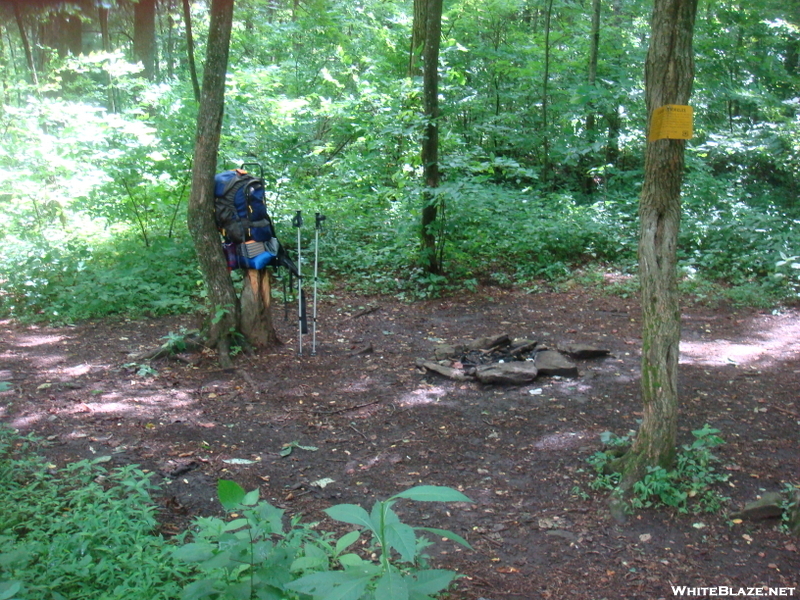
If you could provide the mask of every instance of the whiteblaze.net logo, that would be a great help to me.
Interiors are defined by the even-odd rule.
[[[673,595],[685,597],[791,597],[795,596],[797,588],[793,587],[731,587],[727,586],[705,587],[695,587],[671,585]]]

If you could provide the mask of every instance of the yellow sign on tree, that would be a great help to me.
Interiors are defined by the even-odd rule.
[[[662,139],[691,139],[693,135],[693,110],[691,106],[677,105],[664,105],[654,110],[651,119],[651,123],[648,138],[648,142],[656,141]]]

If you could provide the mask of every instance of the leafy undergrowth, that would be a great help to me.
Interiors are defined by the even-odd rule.
[[[156,600],[179,597],[181,585],[188,578],[188,569],[173,558],[171,545],[154,533],[157,525],[155,504],[151,501],[152,475],[132,466],[107,470],[103,466],[111,457],[103,457],[71,463],[60,469],[42,460],[35,452],[37,442],[29,438],[20,438],[8,429],[0,428],[0,542],[0,596],[3,600],[28,598],[130,600]]]
[[[377,501],[370,512],[355,504],[339,504],[324,510],[330,519],[357,527],[339,536],[318,528],[319,523],[302,523],[296,515],[285,528],[285,511],[259,499],[258,489],[247,493],[234,481],[219,480],[218,497],[229,518],[199,517],[192,530],[176,537],[177,545],[157,534],[152,476],[133,465],[108,471],[103,466],[110,456],[69,464],[61,470],[35,455],[35,439],[18,437],[7,429],[0,429],[0,474],[5,484],[0,492],[0,600],[20,600],[28,598],[81,599],[197,599],[210,597],[220,600],[294,600],[302,598],[352,600],[431,600],[449,587],[459,575],[454,571],[430,568],[425,550],[432,544],[423,534],[449,539],[471,549],[465,539],[449,531],[427,527],[413,527],[403,522],[392,507],[401,499],[426,502],[472,502],[464,494],[447,487],[427,485],[414,487],[383,501]],[[371,534],[362,540],[363,530]]]
[[[720,431],[706,425],[700,429],[692,431],[694,438],[692,444],[684,444],[677,454],[675,466],[671,471],[661,467],[649,467],[646,476],[634,485],[629,506],[630,510],[658,507],[671,507],[682,513],[718,513],[728,500],[718,490],[718,484],[728,482],[728,476],[717,471],[715,467],[719,460],[710,450],[725,443],[719,435]],[[631,436],[618,437],[607,431],[601,438],[608,448],[597,452],[588,459],[597,476],[591,484],[591,488],[610,490],[616,493],[620,475],[612,470],[613,461],[631,445]]]

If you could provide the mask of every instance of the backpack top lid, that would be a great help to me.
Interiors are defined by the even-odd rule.
[[[222,172],[215,175],[215,184],[214,193],[215,197],[220,198],[224,197],[229,190],[235,185],[239,177],[248,176],[249,178],[256,179],[253,177],[248,175],[247,171],[240,169],[235,169]]]

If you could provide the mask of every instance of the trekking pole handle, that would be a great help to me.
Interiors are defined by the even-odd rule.
[[[301,228],[303,225],[303,220],[302,215],[300,210],[297,210],[295,215],[293,218],[292,223],[294,227]]]
[[[324,220],[326,220],[326,216],[322,215],[318,212],[316,213],[315,214],[315,228],[318,230],[322,229],[322,225]]]

